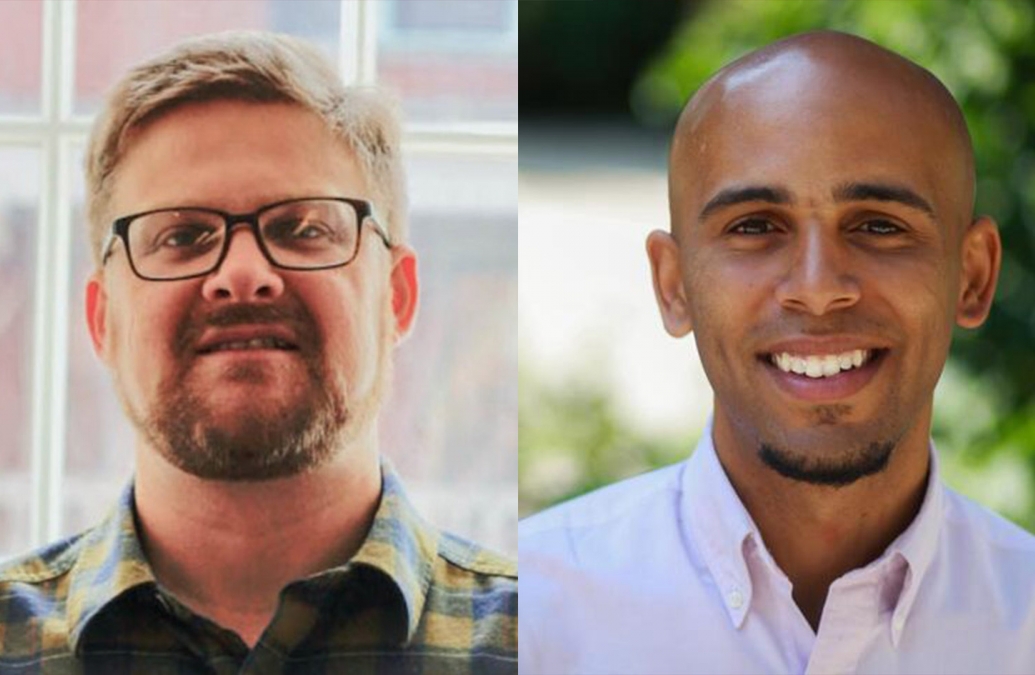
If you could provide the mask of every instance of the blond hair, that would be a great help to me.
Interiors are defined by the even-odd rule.
[[[394,103],[382,92],[371,87],[345,87],[329,61],[317,49],[299,39],[283,35],[250,31],[233,31],[189,39],[165,53],[133,68],[115,87],[95,121],[88,143],[85,161],[87,213],[94,264],[100,265],[101,248],[113,215],[108,212],[116,170],[127,149],[131,132],[173,109],[190,103],[224,99],[297,104],[321,117],[331,131],[353,151],[371,191],[374,205],[393,242],[406,240],[406,208],[405,181],[399,149],[400,129]]]

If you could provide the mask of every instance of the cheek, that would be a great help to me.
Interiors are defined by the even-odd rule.
[[[926,342],[938,336],[938,341],[947,343],[951,332],[955,311],[955,288],[952,282],[953,273],[949,265],[941,261],[933,261],[914,258],[883,265],[873,271],[870,281],[896,310],[897,314],[905,326],[912,326],[911,331]],[[929,345],[920,345],[925,348]]]
[[[737,364],[744,359],[736,351],[744,343],[742,338],[767,315],[767,299],[771,304],[772,288],[766,283],[772,274],[756,262],[750,263],[745,260],[732,260],[719,255],[704,252],[686,259],[684,283],[688,294],[688,301],[693,322],[693,332],[702,364],[713,383],[723,380],[725,371],[741,367]]]
[[[890,261],[875,267],[867,280],[871,295],[886,307],[889,321],[893,323],[903,342],[903,351],[900,363],[903,370],[903,387],[915,382],[918,391],[932,392],[940,376],[950,348],[954,318],[954,304],[950,266],[946,261],[915,256],[908,259]]]
[[[345,375],[349,382],[354,382],[356,387],[363,388],[373,380],[373,369],[377,362],[376,355],[382,337],[383,311],[382,297],[375,288],[363,288],[348,286],[346,288],[336,287],[319,294],[321,299],[319,310],[321,318],[317,323],[322,331],[328,364]]]
[[[175,365],[173,360],[175,356],[173,341],[182,315],[175,308],[185,306],[184,302],[167,295],[159,296],[147,294],[126,295],[114,298],[109,316],[109,329],[111,352],[115,366],[125,385],[132,388],[145,387],[156,382]]]
[[[693,318],[695,331],[709,333],[720,331],[742,332],[763,318],[767,301],[771,301],[773,297],[773,281],[779,273],[778,260],[766,260],[745,256],[732,256],[725,254],[704,251],[697,255],[688,256],[684,265],[685,274],[684,281]]]

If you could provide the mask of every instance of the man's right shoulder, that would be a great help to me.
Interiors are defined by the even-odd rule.
[[[540,553],[567,558],[571,556],[579,557],[575,542],[594,542],[597,546],[620,543],[614,539],[627,523],[634,526],[650,523],[663,528],[666,523],[673,523],[677,513],[683,473],[687,465],[685,461],[604,487],[526,518],[519,523],[519,540],[522,559],[528,553]]]
[[[668,574],[651,572],[652,566],[669,565],[671,560],[685,555],[682,531],[683,477],[687,463],[683,462],[596,490],[526,519],[519,524],[519,563],[521,571],[522,612],[519,622],[519,673],[578,672],[580,659],[596,651],[600,638],[623,632],[622,618],[640,611],[667,590]]]

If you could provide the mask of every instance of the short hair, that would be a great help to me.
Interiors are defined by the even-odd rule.
[[[95,264],[101,266],[101,248],[113,215],[108,212],[118,165],[130,145],[129,134],[180,106],[214,100],[240,100],[261,103],[293,103],[318,115],[335,135],[353,151],[371,191],[376,210],[393,241],[405,241],[407,233],[405,181],[400,152],[400,125],[395,102],[378,88],[343,85],[330,61],[316,48],[299,39],[284,35],[253,31],[232,31],[188,39],[166,52],[131,69],[111,91],[91,130],[85,161],[87,215],[90,231],[90,242]]]

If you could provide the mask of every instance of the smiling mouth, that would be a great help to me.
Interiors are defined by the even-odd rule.
[[[784,373],[798,375],[811,379],[832,378],[849,371],[863,368],[881,359],[887,351],[886,349],[858,349],[834,354],[794,354],[782,352],[759,355],[760,360],[774,366]]]
[[[889,351],[886,347],[848,351],[830,354],[793,354],[786,352],[774,352],[759,354],[757,358],[771,377],[778,389],[794,398],[814,404],[847,399],[859,393],[868,386],[877,374]]]

